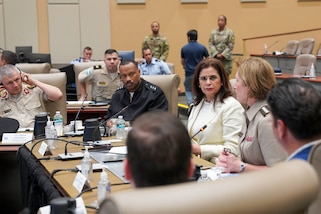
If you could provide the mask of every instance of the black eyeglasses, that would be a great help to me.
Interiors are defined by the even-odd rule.
[[[232,154],[237,157],[237,155],[236,154],[232,152],[230,148],[225,148],[222,150],[226,153],[228,153]]]
[[[199,77],[200,82],[201,81],[205,81],[204,82],[208,80],[209,78],[210,81],[214,81],[218,78],[216,77],[218,76],[213,75],[206,77],[207,76],[203,76]]]

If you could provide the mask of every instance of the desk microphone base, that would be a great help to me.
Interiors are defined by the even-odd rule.
[[[61,160],[66,161],[64,160],[69,160],[82,159],[84,156],[85,155],[81,152],[77,152],[73,153],[67,153],[67,155],[63,154],[58,154],[58,159]]]

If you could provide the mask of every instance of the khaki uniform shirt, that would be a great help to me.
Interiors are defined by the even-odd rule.
[[[241,156],[242,160],[247,163],[257,165],[261,165],[272,166],[279,162],[285,161],[288,155],[281,145],[279,144],[274,136],[272,128],[272,119],[269,111],[266,106],[267,106],[266,101],[258,101],[246,111],[246,115],[248,122],[248,127],[246,123],[242,126],[242,133],[239,144]]]
[[[0,95],[0,117],[6,117],[13,118],[19,121],[20,128],[33,128],[36,115],[42,112],[46,112],[45,106],[45,102],[48,101],[46,94],[38,87],[34,86],[27,85],[23,83],[21,92],[18,96],[13,96],[8,93],[6,89],[1,90]]]
[[[166,61],[167,58],[169,53],[169,45],[166,37],[160,36],[156,37],[152,35],[150,35],[145,37],[142,45],[142,49],[149,47],[152,50],[153,56],[154,57],[160,60]]]
[[[119,72],[118,71],[114,78],[107,72],[107,70],[105,66],[96,65],[83,71],[79,73],[78,80],[81,82],[90,82],[92,85],[92,99],[98,102],[103,102],[107,100],[111,100],[112,96],[117,89],[122,86],[122,83],[119,76]]]

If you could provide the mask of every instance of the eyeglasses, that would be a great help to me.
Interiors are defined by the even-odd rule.
[[[206,77],[207,76],[203,76],[199,77],[199,80],[202,81],[206,82],[209,78],[210,81],[215,81],[218,77],[214,75],[213,75]]]
[[[234,155],[236,157],[238,156],[236,154],[232,152],[230,148],[225,148],[223,149],[225,153],[229,153]]]

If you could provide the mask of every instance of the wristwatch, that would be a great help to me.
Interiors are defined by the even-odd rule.
[[[246,164],[243,162],[241,162],[240,167],[240,172],[243,172],[245,170]]]

